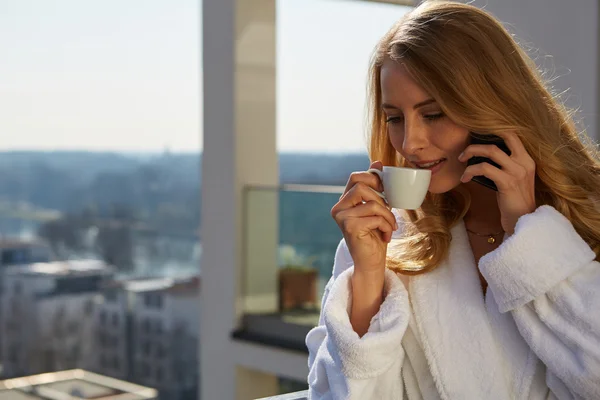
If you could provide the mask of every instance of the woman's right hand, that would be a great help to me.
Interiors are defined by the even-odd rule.
[[[369,273],[374,272],[384,273],[387,248],[393,232],[397,227],[396,219],[386,202],[374,191],[383,192],[383,186],[378,176],[372,173],[364,171],[352,173],[349,179],[343,194],[331,210],[331,214],[342,231],[344,238],[354,262],[355,272]],[[376,168],[381,170],[383,166],[381,162],[377,161],[371,164],[370,168]]]

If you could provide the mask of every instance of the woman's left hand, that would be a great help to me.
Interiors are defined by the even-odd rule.
[[[467,167],[461,179],[463,183],[469,182],[473,177],[482,175],[494,181],[498,189],[497,196],[498,204],[501,214],[501,223],[504,230],[508,235],[513,235],[518,218],[526,214],[531,213],[536,210],[535,191],[535,184],[536,164],[526,150],[518,136],[513,131],[497,134],[504,140],[511,152],[510,157],[495,145],[469,145],[459,157],[459,161],[464,162],[474,156],[480,156],[489,158],[502,167],[502,170],[486,162],[473,165]]]

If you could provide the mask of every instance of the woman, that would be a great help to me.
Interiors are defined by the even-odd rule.
[[[600,399],[600,162],[593,146],[582,143],[569,114],[543,85],[534,65],[497,20],[475,7],[456,3],[434,2],[423,4],[404,17],[377,45],[371,69],[371,120],[370,156],[373,168],[391,165],[432,169],[432,178],[427,196],[419,211],[390,210],[375,192],[384,190],[378,176],[364,171],[351,174],[344,194],[331,211],[344,236],[337,250],[332,277],[325,290],[320,324],[308,333],[310,399]],[[510,155],[491,145],[470,145],[470,132],[499,135],[509,147]],[[496,183],[497,192],[471,180],[482,175]],[[466,165],[473,156],[488,157],[502,168],[486,163]]]

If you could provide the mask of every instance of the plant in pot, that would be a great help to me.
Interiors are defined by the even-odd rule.
[[[278,271],[279,310],[280,312],[298,309],[307,309],[314,310],[317,306],[317,290],[318,272],[316,268],[312,265],[313,259],[299,256],[291,246],[280,248],[280,255],[282,267]]]

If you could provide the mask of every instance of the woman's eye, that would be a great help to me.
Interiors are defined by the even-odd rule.
[[[394,116],[396,117],[389,117],[386,119],[386,123],[391,124],[397,123],[402,121],[402,117]]]
[[[445,115],[442,113],[437,113],[435,114],[430,114],[422,116],[427,120],[432,121],[433,121],[443,117]]]

